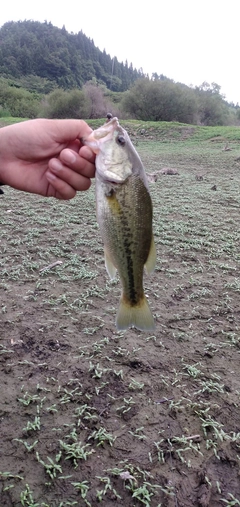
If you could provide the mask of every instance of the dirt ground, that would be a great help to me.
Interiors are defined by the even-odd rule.
[[[1,389],[0,412],[0,507],[36,507],[95,506],[208,507],[240,505],[240,388],[239,371],[240,349],[240,281],[239,274],[240,248],[240,164],[234,161],[240,149],[240,141],[233,142],[233,150],[223,154],[220,143],[176,141],[169,140],[164,143],[140,139],[137,146],[149,173],[166,166],[178,168],[179,175],[162,175],[151,187],[154,209],[154,233],[158,256],[155,273],[144,280],[146,293],[156,321],[156,331],[152,335],[132,329],[120,334],[114,326],[120,293],[120,281],[109,282],[105,269],[102,244],[96,222],[94,184],[89,192],[80,194],[73,201],[60,203],[6,188],[4,196],[0,196],[1,243],[0,372]]]

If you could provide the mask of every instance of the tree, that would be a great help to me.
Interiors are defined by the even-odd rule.
[[[197,102],[194,96],[194,92],[189,88],[180,84],[173,83],[171,80],[155,80],[153,81],[145,78],[137,81],[135,85],[125,95],[123,102],[123,109],[138,119],[156,121],[176,121],[190,123],[194,122],[195,117],[197,110]]]
[[[16,117],[34,118],[38,115],[40,103],[40,95],[31,93],[21,88],[17,88],[14,86],[10,86],[5,79],[1,79],[0,84],[0,106],[2,110],[8,110],[11,116]]]
[[[122,80],[123,64],[119,62],[115,56],[113,60],[110,55],[95,46],[93,40],[87,37],[82,31],[77,34],[68,33],[64,27],[60,29],[47,22],[42,23],[35,21],[27,20],[16,22],[8,22],[0,28],[0,73],[5,76],[19,78],[23,76],[32,75],[54,81],[56,85],[68,89],[80,86],[94,77],[110,87],[110,82],[114,91],[123,91],[138,78],[142,76],[142,72],[127,66],[123,69],[128,78]]]
[[[44,105],[42,111],[43,115],[49,118],[57,118],[61,119],[68,118],[88,118],[90,110],[90,103],[83,92],[77,89],[69,91],[64,91],[60,89],[56,89],[46,97],[46,101]]]
[[[90,83],[86,83],[83,88],[83,90],[84,94],[90,105],[89,118],[98,118],[105,117],[107,112],[106,102],[104,96],[103,91],[100,86],[98,86],[95,84]]]
[[[200,86],[195,88],[198,99],[198,108],[199,122],[204,125],[212,126],[219,125],[224,125],[228,123],[229,111],[228,105],[224,99],[224,96],[220,94],[221,87],[215,83],[209,84],[205,82]]]

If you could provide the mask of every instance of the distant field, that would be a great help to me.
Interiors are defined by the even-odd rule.
[[[140,138],[147,138],[151,137],[156,140],[157,139],[164,141],[171,140],[190,140],[194,142],[199,141],[204,141],[209,140],[222,142],[231,140],[240,143],[240,127],[233,126],[229,127],[225,126],[210,127],[185,124],[181,124],[177,122],[145,122],[137,120],[127,120],[120,123],[134,136],[140,136]],[[8,117],[6,118],[0,118],[0,127],[1,127],[28,120],[26,118],[16,118]],[[105,119],[98,119],[96,120],[84,120],[95,129],[102,125]]]
[[[104,266],[103,249],[96,222],[94,184],[88,192],[81,193],[71,202],[59,202],[18,192],[6,187],[4,196],[0,197],[1,244],[0,379],[2,390],[0,405],[1,450],[0,471],[0,490],[1,506],[14,507],[120,506],[127,507],[214,507],[240,505],[239,459],[240,445],[240,381],[239,377],[240,335],[240,127],[204,127],[176,124],[130,121],[122,123],[128,130],[149,174],[165,167],[177,168],[179,175],[162,175],[150,186],[154,207],[154,233],[157,249],[157,265],[153,275],[145,278],[146,293],[156,321],[156,333],[148,334],[133,330],[122,333],[116,332],[115,317],[120,295],[120,281],[109,282]],[[94,128],[103,122],[98,120],[89,122]],[[57,262],[53,268],[43,269]]]
[[[15,118],[11,117],[1,118],[0,116],[0,128],[5,126],[20,122],[25,121],[28,119],[26,118]]]

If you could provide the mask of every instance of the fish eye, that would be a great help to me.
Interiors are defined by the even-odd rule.
[[[124,145],[125,143],[125,139],[123,135],[119,135],[117,139],[117,140],[120,145]]]

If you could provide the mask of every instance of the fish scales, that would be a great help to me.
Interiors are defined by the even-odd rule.
[[[120,278],[122,281],[124,298],[133,306],[137,304],[139,300],[143,298],[143,269],[148,257],[150,249],[152,237],[151,223],[152,221],[152,208],[150,196],[141,180],[134,176],[130,176],[127,181],[117,187],[115,191],[111,189],[109,196],[105,185],[100,182],[96,181],[97,193],[97,214],[103,240],[105,247],[108,252],[113,265],[117,267]],[[142,212],[143,201],[144,203],[144,215]]]
[[[105,261],[106,269],[112,279],[118,270],[122,286],[122,294],[116,320],[117,329],[123,330],[133,326],[141,330],[149,331],[155,329],[154,321],[144,293],[143,284],[143,275],[144,265],[148,273],[153,271],[156,260],[156,253],[152,231],[152,204],[145,172],[140,157],[133,146],[127,133],[119,124],[117,118],[113,118],[109,123],[94,131],[88,138],[83,140],[85,144],[91,147],[96,154],[96,189],[97,217],[104,245]]]

